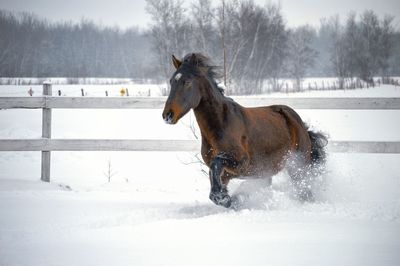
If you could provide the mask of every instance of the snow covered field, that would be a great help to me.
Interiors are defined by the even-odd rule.
[[[228,210],[214,205],[208,200],[209,180],[200,170],[200,165],[194,162],[194,154],[179,152],[52,152],[52,184],[40,183],[40,152],[0,152],[0,265],[400,265],[400,154],[329,154],[327,173],[315,186],[318,202],[301,204],[291,196],[291,186],[285,173],[278,174],[270,188],[261,181],[234,181],[230,187],[231,193],[245,193],[249,197],[239,211]],[[193,116],[188,116],[176,126],[165,125],[161,118],[161,110],[53,110],[53,138],[194,139],[189,127]],[[399,141],[400,123],[400,111],[299,110],[300,115],[311,125],[326,132],[335,140],[388,140]],[[38,138],[41,133],[41,110],[0,110],[0,138]],[[293,95],[303,97],[400,97],[400,87],[383,86],[377,88],[349,91],[307,92]],[[0,96],[25,95],[30,86],[0,86]],[[90,95],[99,96],[107,86],[84,86]],[[150,88],[151,96],[158,96],[161,84]],[[110,162],[113,175],[109,184],[106,174]],[[78,85],[63,90],[79,93]],[[115,86],[116,96],[121,86]],[[136,87],[132,85],[129,91],[133,92]]]

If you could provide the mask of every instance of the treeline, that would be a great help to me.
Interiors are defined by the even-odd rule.
[[[339,87],[351,80],[358,79],[371,82],[373,76],[400,76],[400,33],[393,28],[393,18],[389,16],[380,18],[372,11],[366,11],[361,14],[350,14],[342,24],[337,16],[323,20],[317,29],[309,26],[289,28],[278,5],[259,6],[252,1],[224,0],[213,6],[210,0],[198,0],[187,6],[180,0],[147,0],[147,11],[152,17],[151,27],[146,30],[135,28],[122,30],[117,27],[106,27],[97,25],[91,21],[52,23],[28,13],[16,14],[0,10],[0,77],[99,77],[168,80],[171,73],[171,54],[182,56],[190,52],[201,52],[211,57],[216,65],[226,68],[226,81],[232,93],[260,93],[267,85],[271,90],[280,91],[284,85],[282,79],[292,79],[296,90],[302,90],[302,79],[307,76],[320,77],[339,77]]]
[[[339,88],[343,88],[344,84],[355,77],[369,83],[373,83],[373,76],[380,76],[384,82],[389,80],[389,76],[398,74],[399,67],[400,37],[399,33],[395,33],[392,25],[393,17],[386,16],[380,20],[376,14],[372,11],[366,11],[358,17],[355,13],[350,13],[347,17],[346,21],[343,26],[339,21],[338,15],[329,19],[321,24],[320,35],[325,34],[331,45],[331,50],[329,56],[334,75],[339,78]]]
[[[197,0],[187,10],[181,0],[147,0],[147,12],[152,15],[151,37],[154,53],[160,63],[158,71],[168,77],[171,71],[169,62],[171,53],[181,55],[193,51],[200,51],[212,56],[219,66],[225,65],[227,81],[230,89],[235,93],[260,93],[267,83],[276,91],[281,90],[283,85],[279,79],[286,78],[292,79],[296,90],[302,90],[302,80],[306,75],[321,76],[336,76],[340,78],[339,87],[343,87],[346,79],[358,78],[366,82],[372,82],[372,76],[387,77],[391,75],[399,75],[400,34],[393,29],[393,17],[387,16],[381,19],[372,11],[366,11],[358,16],[354,13],[349,15],[345,24],[340,24],[338,16],[323,20],[319,29],[308,26],[288,28],[278,5],[259,6],[252,1],[225,0],[219,2],[218,6],[213,6],[210,0]]]
[[[83,20],[79,23],[66,22],[62,23],[51,23],[32,14],[24,13],[16,14],[0,10],[0,77],[123,77],[142,78],[149,77],[152,70],[146,67],[149,50],[149,41],[145,34],[138,29],[134,28],[124,31],[116,27],[101,27],[88,20]]]

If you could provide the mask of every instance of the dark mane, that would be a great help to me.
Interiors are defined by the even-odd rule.
[[[204,75],[204,73],[206,77],[210,83],[212,88],[219,91],[224,96],[224,89],[218,86],[217,80],[223,76],[221,72],[221,67],[217,66],[212,63],[211,59],[204,55],[200,53],[188,53],[183,59],[183,65],[189,66],[191,73],[197,76]]]

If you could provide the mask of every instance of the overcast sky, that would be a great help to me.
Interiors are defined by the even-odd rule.
[[[15,11],[27,11],[49,19],[53,21],[66,20],[78,21],[84,17],[106,25],[117,25],[123,28],[134,26],[146,27],[150,24],[150,19],[145,10],[146,3],[145,0],[114,0],[110,1],[100,0],[0,0],[0,9]],[[296,26],[306,24],[319,25],[320,18],[338,14],[343,18],[352,10],[360,13],[367,9],[372,9],[380,16],[387,14],[395,15],[395,28],[400,29],[400,0],[293,0],[256,0],[254,1],[262,5],[272,2],[276,3],[280,2],[283,13],[289,26]],[[191,1],[185,1],[187,7]],[[216,4],[221,0],[215,0]]]

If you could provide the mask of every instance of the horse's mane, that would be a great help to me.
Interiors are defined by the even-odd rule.
[[[223,76],[221,72],[221,67],[214,65],[211,59],[204,55],[200,53],[188,53],[183,59],[183,64],[188,65],[192,71],[192,74],[198,76],[204,73],[206,77],[210,82],[211,86],[214,90],[218,90],[224,96],[224,89],[218,86],[217,80]]]

